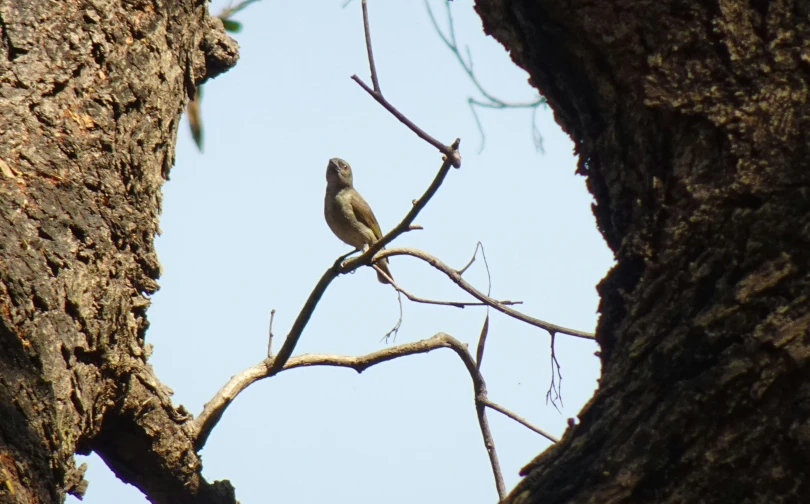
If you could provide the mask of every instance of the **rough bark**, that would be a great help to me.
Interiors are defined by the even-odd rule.
[[[236,45],[209,14],[205,0],[0,0],[0,329],[0,502],[61,502],[66,492],[81,495],[86,484],[72,454],[96,451],[121,479],[140,488],[153,503],[235,502],[228,482],[209,484],[200,475],[201,463],[193,448],[185,412],[171,406],[166,388],[156,379],[146,361],[146,309],[160,271],[153,247],[160,208],[160,189],[173,162],[177,125],[184,105],[198,83],[228,69],[236,61]]]
[[[598,329],[603,374],[598,391],[560,442],[523,468],[524,479],[507,499],[513,503],[712,502],[788,503],[810,500],[810,369],[807,365],[810,354],[810,152],[810,4],[804,0],[476,0],[485,30],[504,44],[552,106],[557,121],[573,138],[580,156],[579,169],[595,199],[594,212],[598,225],[618,262],[599,286],[601,316]]]

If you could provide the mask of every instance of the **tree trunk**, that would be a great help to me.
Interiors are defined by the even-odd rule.
[[[160,190],[173,162],[177,126],[184,105],[198,83],[226,70],[236,62],[236,45],[208,13],[207,0],[78,0],[74,1],[0,0],[0,329],[0,502],[62,502],[66,493],[83,494],[83,468],[75,468],[73,454],[96,451],[121,479],[136,486],[154,503],[234,502],[228,482],[209,484],[200,476],[201,464],[191,444],[184,411],[172,408],[167,392],[146,364],[145,313],[160,270],[153,248],[160,207]]]
[[[599,389],[561,441],[522,469],[526,477],[507,499],[514,503],[566,503],[807,502],[810,498],[810,366],[810,157],[810,4],[805,0],[476,0],[485,30],[504,44],[552,106],[557,121],[574,140],[580,156],[578,172],[586,176],[598,225],[618,262],[598,287],[602,297],[598,330],[603,373]]]

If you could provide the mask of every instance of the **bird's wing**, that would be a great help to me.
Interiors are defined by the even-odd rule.
[[[368,204],[359,193],[355,192],[351,199],[351,204],[355,217],[362,223],[372,230],[376,239],[379,240],[382,236],[381,230],[376,218]]]

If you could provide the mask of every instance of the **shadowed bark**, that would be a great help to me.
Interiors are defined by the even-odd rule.
[[[198,83],[230,68],[237,58],[236,44],[224,34],[221,23],[208,15],[206,1],[84,0],[72,1],[0,0],[0,502],[61,502],[66,492],[81,496],[86,485],[82,478],[84,468],[75,468],[73,453],[97,452],[121,479],[136,486],[154,503],[235,502],[229,483],[208,484],[200,475],[201,463],[193,448],[185,412],[174,408],[146,361],[149,349],[144,340],[149,296],[156,291],[160,269],[153,247],[160,208],[160,189],[173,163],[177,125],[184,105]]]
[[[486,31],[504,44],[553,108],[557,121],[573,139],[580,157],[578,172],[587,177],[598,225],[618,262],[599,286],[601,316],[597,331],[603,369],[599,389],[562,440],[522,469],[526,477],[510,495],[509,503],[564,503],[804,502],[810,494],[808,467],[810,460],[810,224],[810,107],[810,4],[803,0],[652,0],[476,0]]]

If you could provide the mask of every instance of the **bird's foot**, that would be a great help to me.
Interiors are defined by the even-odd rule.
[[[339,271],[339,270],[343,263],[345,259],[352,255],[362,251],[359,249],[354,249],[354,250],[337,258],[333,266],[333,267],[335,271]]]

